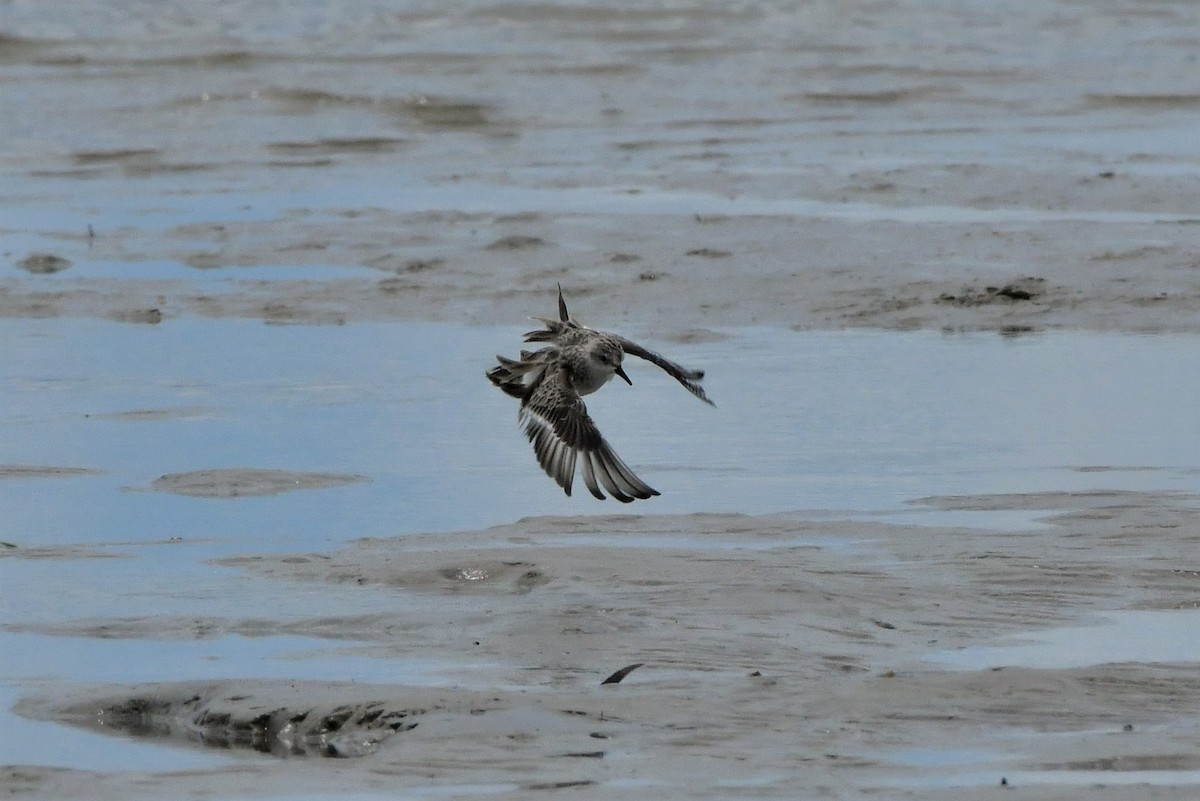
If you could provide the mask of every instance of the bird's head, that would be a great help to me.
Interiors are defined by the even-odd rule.
[[[632,386],[632,382],[622,367],[624,352],[620,345],[614,342],[603,339],[597,342],[591,349],[592,356],[600,363],[610,368],[627,383]]]

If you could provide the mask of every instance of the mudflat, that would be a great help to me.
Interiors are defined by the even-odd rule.
[[[401,662],[415,657],[445,666],[442,676],[412,684],[239,680],[72,687],[21,701],[23,715],[144,738],[272,755],[206,770],[153,774],[10,768],[5,779],[13,790],[54,797],[133,798],[171,794],[233,796],[432,791],[517,797],[538,790],[573,787],[582,797],[607,797],[625,787],[645,797],[883,793],[893,797],[1001,797],[1013,787],[1039,798],[1076,798],[1072,772],[1105,786],[1104,777],[1196,771],[1196,731],[1179,717],[1200,701],[1200,686],[1189,663],[1141,661],[1109,642],[1115,661],[1068,667],[1029,667],[1020,640],[990,656],[971,657],[971,648],[1084,618],[1099,623],[1107,610],[1193,610],[1197,571],[1188,568],[1199,537],[1194,496],[1113,491],[922,499],[934,508],[1041,510],[1045,528],[1010,531],[737,515],[538,517],[480,531],[361,540],[333,552],[242,556],[219,560],[253,580],[276,582],[280,608],[249,619],[148,617],[75,621],[44,629],[58,636],[169,640],[203,630],[206,637],[300,635],[348,641],[342,652]],[[386,596],[391,613],[288,620],[289,593]],[[1110,798],[1135,798],[1145,787],[1091,787]],[[618,683],[601,684],[612,672],[642,662]]]
[[[0,238],[0,603],[0,791],[17,798],[747,798],[1179,798],[1200,785],[1197,660],[1197,429],[1185,413],[1200,329],[1196,12],[1186,4],[957,3],[804,3],[802,7],[622,4],[600,8],[478,1],[447,8],[380,5],[281,15],[260,5],[166,3],[155,16],[124,4],[21,4],[0,15]],[[665,496],[630,508],[565,497],[542,475],[483,371],[496,350],[513,356],[526,315],[551,313],[558,282],[577,316],[705,368],[718,409],[703,418],[644,374],[591,400],[607,434]]]

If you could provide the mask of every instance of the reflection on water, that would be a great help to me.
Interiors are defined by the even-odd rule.
[[[54,766],[87,771],[110,771],[116,766],[136,765],[140,771],[169,771],[210,768],[228,764],[232,761],[228,756],[214,752],[201,752],[188,749],[166,749],[157,744],[108,736],[74,726],[26,719],[10,712],[18,700],[38,685],[27,682],[18,682],[0,679],[0,729],[4,734],[1,760],[7,765],[33,765]]]

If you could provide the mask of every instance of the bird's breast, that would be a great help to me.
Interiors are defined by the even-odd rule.
[[[580,395],[585,395],[593,393],[606,384],[613,376],[613,372],[606,372],[598,370],[583,370],[576,373],[573,383],[576,390]]]

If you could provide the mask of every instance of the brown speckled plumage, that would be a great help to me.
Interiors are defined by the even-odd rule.
[[[519,419],[543,469],[570,495],[577,463],[581,463],[585,485],[596,498],[605,499],[601,486],[616,500],[626,502],[660,495],[629,468],[603,438],[588,413],[581,396],[595,392],[615,375],[632,384],[622,367],[624,354],[633,354],[660,367],[701,400],[711,404],[700,383],[704,371],[689,370],[622,337],[590,329],[570,319],[559,287],[559,320],[537,318],[546,328],[526,333],[526,342],[545,342],[549,345],[536,351],[522,351],[518,360],[497,356],[498,364],[486,373],[489,379],[505,393],[522,400]]]

